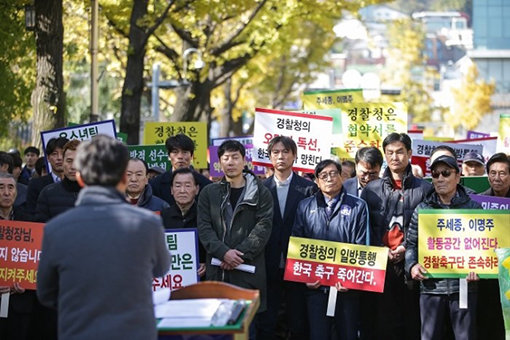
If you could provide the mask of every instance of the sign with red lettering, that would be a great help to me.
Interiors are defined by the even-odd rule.
[[[11,286],[16,282],[26,289],[36,289],[37,271],[41,252],[44,223],[38,223],[4,220],[0,220],[0,286]]]

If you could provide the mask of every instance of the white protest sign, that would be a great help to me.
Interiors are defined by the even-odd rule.
[[[72,140],[74,139],[83,141],[92,139],[95,135],[102,134],[116,138],[116,132],[114,119],[87,124],[68,126],[68,127],[51,130],[41,132],[41,138],[44,152],[47,160],[48,155],[46,153],[46,145],[50,139],[62,137]],[[48,161],[47,164],[48,174],[51,170],[51,166]]]
[[[478,145],[483,147],[483,153],[481,153],[483,156],[485,160],[486,163],[490,157],[494,154],[496,153],[497,147],[497,142],[498,138],[496,137],[482,137],[484,138],[480,138],[461,140],[456,140],[451,142],[454,143],[460,143],[470,145]]]
[[[254,148],[252,158],[253,165],[272,166],[267,150],[267,147],[271,139],[281,135],[290,137],[296,142],[298,151],[297,159],[292,169],[308,172],[312,172],[320,161],[330,158],[331,154],[331,146],[333,122],[332,117],[258,108],[256,108],[255,117],[253,142]]]
[[[197,229],[193,228],[185,229],[167,229],[165,232],[165,239],[171,258],[171,264],[169,272],[163,278],[154,278],[152,285],[153,291],[165,288],[169,288],[173,290],[181,288],[198,282],[198,277],[197,273],[198,267],[198,244]]]
[[[457,156],[457,160],[460,166],[464,157],[466,153],[471,152],[477,152],[481,154],[483,153],[483,145],[472,145],[464,143],[443,142],[424,140],[414,140],[412,146],[413,151],[412,156],[411,163],[418,165],[422,168],[423,172],[426,176],[430,176],[430,161],[429,159],[432,152],[435,148],[441,145],[449,146],[454,149]]]

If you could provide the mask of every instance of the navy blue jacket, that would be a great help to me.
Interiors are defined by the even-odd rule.
[[[270,190],[274,203],[271,235],[265,249],[266,269],[268,282],[278,279],[282,280],[279,269],[282,255],[284,261],[287,257],[288,245],[294,222],[298,205],[301,200],[312,195],[317,191],[317,187],[315,183],[304,178],[294,173],[290,183],[283,218],[281,217],[280,209],[274,176],[272,176],[263,181],[263,184]]]
[[[332,241],[355,244],[369,244],[369,221],[367,205],[365,201],[350,194],[349,195],[342,186],[339,199],[334,208],[331,217],[328,219],[326,212],[326,203],[322,192],[318,192],[313,196],[302,200],[299,204],[292,232],[292,236],[322,240]]]
[[[153,195],[152,189],[150,185],[146,185],[143,192],[141,194],[137,203],[137,206],[143,208],[153,211],[161,211],[169,207],[169,204],[162,199]]]

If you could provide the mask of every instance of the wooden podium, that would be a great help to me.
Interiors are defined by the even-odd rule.
[[[179,339],[179,336],[185,337],[188,335],[225,335],[221,339],[228,338],[238,340],[244,339],[248,340],[248,337],[250,325],[259,307],[260,302],[259,291],[241,288],[227,283],[215,281],[204,281],[180,289],[172,292],[170,300],[194,299],[203,298],[243,299],[249,302],[247,306],[236,323],[232,325],[227,325],[220,327],[211,326],[206,328],[202,327],[192,328],[158,328],[158,333],[161,339]]]

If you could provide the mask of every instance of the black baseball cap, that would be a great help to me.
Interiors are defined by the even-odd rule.
[[[444,155],[442,155],[435,159],[433,163],[429,166],[431,170],[440,163],[446,164],[449,167],[454,169],[458,172],[460,172],[460,170],[457,162],[456,159],[450,156]]]

